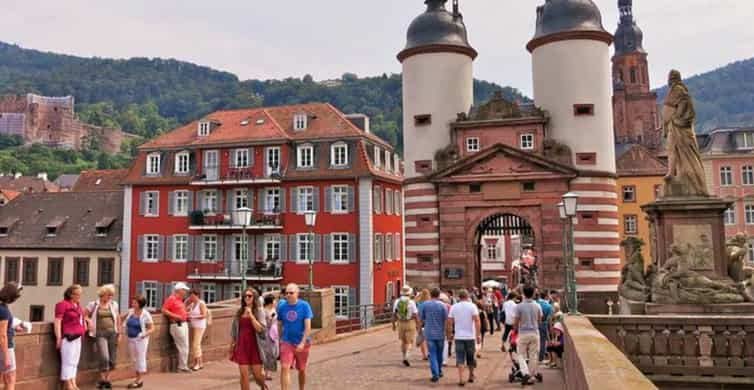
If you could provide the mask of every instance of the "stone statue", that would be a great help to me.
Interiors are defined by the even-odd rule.
[[[650,289],[645,278],[644,269],[644,260],[641,252],[641,248],[644,244],[643,240],[633,237],[628,237],[620,243],[627,251],[626,257],[627,261],[621,272],[621,283],[618,290],[621,296],[632,301],[645,302],[649,299]]]
[[[704,171],[695,133],[694,122],[696,116],[692,99],[686,86],[682,81],[680,71],[672,70],[669,75],[669,91],[662,112],[664,134],[667,138],[668,158],[668,173],[665,178],[666,183],[665,190],[665,195],[676,196],[709,196],[705,182]]]
[[[740,290],[740,286],[722,281],[716,281],[689,269],[689,254],[694,249],[690,244],[686,249],[675,243],[671,248],[670,256],[661,270],[663,274],[660,287],[664,290],[669,290],[672,303],[699,304],[724,303],[736,303],[743,302],[744,298]]]
[[[748,253],[748,236],[744,233],[738,233],[726,241],[727,267],[728,276],[735,282],[741,282],[751,277],[754,272],[753,268],[744,266],[745,261],[744,261]]]

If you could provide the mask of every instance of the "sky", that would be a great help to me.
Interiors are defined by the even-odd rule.
[[[234,73],[242,79],[269,79],[313,75],[316,80],[339,78],[345,71],[367,76],[401,72],[396,56],[405,44],[405,32],[412,19],[424,10],[423,0],[78,0],[52,1],[3,0],[3,21],[0,25],[0,40],[28,48],[80,56],[117,58],[144,57],[176,58]],[[634,13],[645,35],[644,46],[649,53],[651,83],[654,87],[662,85],[670,68],[678,68],[686,76],[706,72],[734,61],[754,57],[754,30],[751,26],[754,4],[753,0],[634,0]],[[531,58],[525,47],[534,32],[535,8],[545,0],[460,0],[471,43],[480,54],[475,63],[475,77],[515,87],[531,96]],[[614,33],[618,21],[617,0],[595,0],[602,12],[604,27]]]

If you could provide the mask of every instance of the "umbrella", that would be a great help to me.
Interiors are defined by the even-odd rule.
[[[493,280],[486,280],[482,285],[482,287],[487,288],[499,288],[501,285],[502,284],[497,281]]]

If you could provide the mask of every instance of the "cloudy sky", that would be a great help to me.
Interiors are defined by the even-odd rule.
[[[3,21],[0,25],[0,40],[30,48],[84,56],[125,58],[132,57],[172,57],[232,72],[243,79],[297,77],[310,73],[318,80],[338,77],[346,71],[362,76],[401,71],[395,56],[405,43],[405,32],[410,21],[424,9],[423,0],[84,0],[47,1],[3,0]],[[754,4],[752,0],[634,0],[637,19],[645,34],[645,47],[650,54],[651,79],[654,86],[661,84],[670,67],[678,67],[686,76],[707,71],[730,62],[754,56],[754,30],[751,26]],[[525,47],[533,32],[536,6],[545,0],[460,0],[472,45],[481,53],[475,64],[476,77],[516,87],[529,94],[531,90],[530,56]],[[604,27],[613,32],[617,23],[617,0],[595,0],[602,10]]]

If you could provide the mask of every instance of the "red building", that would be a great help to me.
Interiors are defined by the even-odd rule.
[[[219,111],[163,135],[143,145],[125,180],[125,200],[124,265],[124,279],[130,281],[128,294],[145,293],[151,307],[156,307],[175,281],[186,281],[199,287],[208,302],[239,296],[244,262],[248,283],[262,290],[273,290],[290,281],[307,286],[309,259],[314,258],[314,287],[334,287],[336,295],[336,311],[343,314],[346,306],[384,303],[397,293],[403,280],[401,162],[390,145],[369,132],[367,117],[358,115],[346,116],[329,104],[307,104],[290,106]],[[242,227],[233,223],[232,212],[244,206],[253,209],[252,221],[244,236]],[[304,212],[317,212],[316,224],[311,232],[305,222]]]

